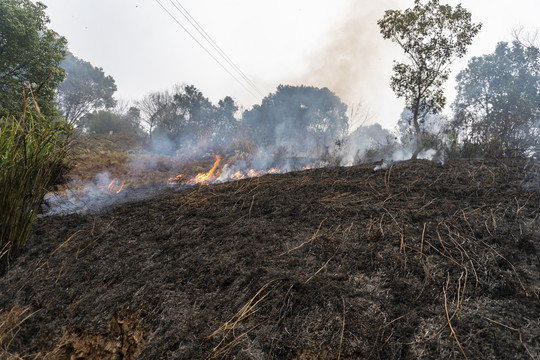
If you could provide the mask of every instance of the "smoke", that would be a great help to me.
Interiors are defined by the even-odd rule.
[[[117,191],[120,190],[123,185],[122,181],[112,177],[110,173],[105,171],[96,175],[92,181],[87,182],[81,187],[77,187],[75,183],[70,186],[71,188],[60,194],[48,193],[45,197],[45,201],[41,211],[48,215],[63,214],[75,212],[84,213],[98,210],[106,206],[118,201]]]
[[[399,115],[399,110],[403,107],[390,88],[393,59],[398,59],[401,55],[400,49],[390,41],[382,38],[377,23],[384,15],[385,10],[400,8],[398,0],[364,1],[357,0],[352,3],[347,16],[341,25],[329,34],[329,41],[307,59],[309,63],[309,69],[297,82],[311,85],[328,87],[347,103],[355,103],[360,102],[373,111],[373,119],[385,126],[392,127]]]

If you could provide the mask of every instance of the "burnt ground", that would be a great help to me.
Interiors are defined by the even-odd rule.
[[[452,160],[443,165],[426,161],[408,161],[374,172],[375,163],[347,168],[318,169],[186,189],[170,189],[152,199],[125,204],[98,214],[41,217],[35,225],[25,251],[10,261],[9,268],[0,278],[0,357],[126,359],[192,359],[215,358],[246,359],[460,359],[540,359],[540,164],[515,159],[494,161]]]

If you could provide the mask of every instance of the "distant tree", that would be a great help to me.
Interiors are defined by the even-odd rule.
[[[106,76],[102,68],[95,67],[89,62],[79,59],[68,52],[67,58],[60,64],[66,73],[66,79],[60,85],[58,91],[58,101],[59,107],[63,114],[65,120],[71,124],[78,125],[79,120],[88,113],[101,109],[109,109],[115,106],[116,102],[113,95],[117,88],[114,79],[110,76]]]
[[[237,129],[238,121],[235,116],[239,109],[235,102],[233,98],[228,96],[218,102],[218,106],[215,111],[215,120],[216,124],[214,129],[215,135],[214,134],[215,140],[219,143],[223,143],[229,141],[229,143],[234,136],[234,133]]]
[[[97,110],[84,116],[81,120],[81,125],[90,133],[102,134],[113,133],[129,133],[140,134],[140,127],[134,122],[132,117],[134,114],[132,110],[125,113],[118,113],[108,110]]]
[[[175,151],[188,147],[191,154],[197,151],[197,147],[206,148],[224,143],[233,133],[238,121],[234,118],[238,108],[232,98],[228,96],[218,102],[218,106],[214,105],[202,92],[192,85],[183,85],[175,87],[172,93],[167,91],[151,93],[136,103],[142,114],[142,121],[152,136],[168,139],[167,146],[167,151]]]
[[[22,107],[22,91],[24,87],[30,86],[39,106],[41,113],[47,116],[56,116],[55,93],[57,88],[64,78],[65,73],[60,65],[66,54],[66,40],[47,27],[49,20],[45,13],[46,6],[40,2],[34,3],[29,0],[1,0],[0,6],[0,118],[10,114],[16,114]]]
[[[395,136],[388,130],[383,128],[380,124],[376,123],[368,126],[360,126],[356,129],[348,136],[346,145],[347,163],[369,162],[378,161],[384,158],[390,157],[396,145]]]
[[[192,136],[199,138],[210,136],[212,131],[216,125],[215,108],[208,98],[205,97],[202,92],[192,85],[187,85],[180,89],[174,96],[174,101],[176,105],[177,113],[178,118],[174,135],[178,136],[182,134]]]
[[[540,134],[540,49],[532,46],[526,47],[522,42],[514,41],[511,45],[505,42],[498,43],[494,53],[471,59],[466,69],[460,72],[457,77],[457,87],[458,93],[453,107],[455,115],[453,123],[453,128],[465,142],[476,145],[503,155],[522,155],[528,150],[537,145]]]
[[[446,100],[443,93],[442,86],[450,74],[449,65],[456,59],[464,56],[475,35],[481,30],[481,24],[472,23],[470,13],[459,5],[454,8],[448,5],[440,5],[439,0],[430,0],[423,6],[419,0],[415,0],[415,7],[403,11],[388,10],[378,24],[384,39],[390,39],[401,47],[408,58],[409,63],[394,62],[391,86],[396,95],[405,99],[406,105],[412,112],[412,121],[417,137],[417,146],[412,158],[416,158],[422,147],[420,116],[424,113],[437,113],[444,108]]]
[[[330,145],[335,141],[344,137],[348,130],[347,106],[332,92],[327,88],[321,88],[302,86],[289,86],[279,85],[276,91],[263,99],[261,105],[256,105],[250,110],[243,113],[243,125],[249,128],[255,141],[262,145],[294,144],[296,148],[308,145],[326,146]]]
[[[130,106],[125,115],[126,120],[130,123],[132,128],[137,129],[140,131],[138,132],[142,131],[141,126],[141,111],[138,107],[134,106]]]
[[[142,122],[145,126],[151,139],[155,128],[160,124],[163,126],[173,121],[171,120],[175,117],[176,110],[173,97],[168,91],[163,91],[161,92],[157,92],[149,93],[136,103],[142,114]]]

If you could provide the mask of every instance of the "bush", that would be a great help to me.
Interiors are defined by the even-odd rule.
[[[33,101],[35,108],[31,109],[25,100],[20,120],[12,116],[0,119],[0,251],[0,255],[8,253],[12,249],[21,249],[26,243],[31,226],[37,215],[46,193],[52,189],[68,170],[67,159],[70,141],[69,139],[70,127],[63,121],[47,119],[40,114],[37,104]]]

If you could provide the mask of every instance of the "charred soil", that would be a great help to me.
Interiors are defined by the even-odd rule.
[[[127,203],[97,214],[41,217],[36,223],[26,249],[12,260],[0,280],[0,357],[126,359],[194,359],[217,358],[246,359],[434,359],[540,359],[540,164],[515,159],[494,161],[450,160],[444,165],[426,161],[407,161],[374,172],[375,164],[303,171],[185,189],[170,189],[149,200]]]

